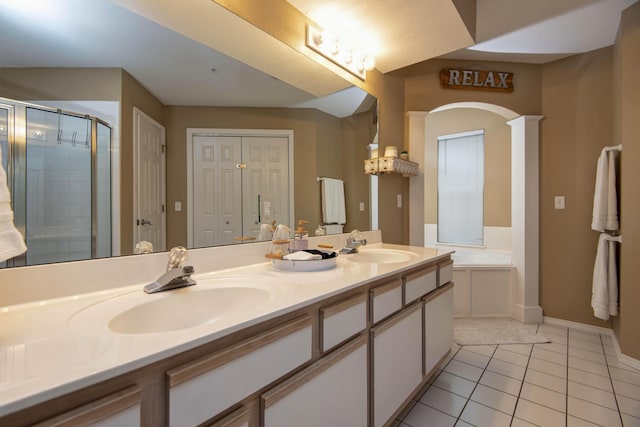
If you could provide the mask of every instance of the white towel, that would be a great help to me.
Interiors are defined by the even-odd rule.
[[[273,228],[271,224],[261,224],[259,230],[258,241],[268,241],[272,240],[273,236]]]
[[[614,316],[618,314],[618,285],[615,242],[611,240],[612,235],[602,233],[599,238],[593,275],[592,296],[591,305],[594,311],[594,316],[604,320],[608,320],[610,316]]]
[[[13,212],[11,208],[10,196],[7,184],[7,178],[2,161],[2,153],[0,149],[0,262],[4,261],[24,253],[27,249],[22,236],[15,227],[13,220]]]
[[[616,176],[615,161],[616,151],[608,151],[608,168],[607,191],[607,204],[605,230],[616,231],[620,228],[619,227],[617,204]]]
[[[345,198],[344,193],[344,184],[342,180],[330,178],[322,178],[322,206],[323,220],[325,224],[346,224]]]
[[[591,228],[596,231],[603,232],[606,230],[614,231],[619,229],[617,210],[617,201],[615,171],[615,151],[609,151],[603,149],[597,163],[596,180],[595,186],[592,223]]]

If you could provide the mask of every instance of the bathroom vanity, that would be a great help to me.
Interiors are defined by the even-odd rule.
[[[382,426],[392,423],[411,399],[424,388],[435,367],[450,351],[453,332],[453,289],[450,254],[438,254],[432,249],[378,243],[365,246],[356,254],[340,255],[335,269],[301,273],[276,271],[260,254],[264,248],[259,244],[233,249],[245,252],[246,265],[201,273],[212,249],[202,250],[192,257],[197,285],[152,295],[143,293],[141,283],[8,307],[0,312],[0,366],[3,370],[0,388],[0,425],[22,426],[31,425],[168,426]]]

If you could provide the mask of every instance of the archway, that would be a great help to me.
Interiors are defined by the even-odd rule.
[[[478,102],[460,102],[441,106],[431,111],[411,111],[407,113],[409,120],[408,148],[413,159],[418,159],[420,165],[420,174],[410,179],[410,245],[423,246],[425,242],[424,197],[424,149],[427,117],[430,113],[457,108],[474,108],[492,112],[504,117],[511,130],[511,181],[511,193],[512,261],[516,268],[512,297],[512,317],[524,323],[537,323],[542,321],[542,309],[539,305],[539,122],[543,116],[521,115],[507,108],[498,105]]]

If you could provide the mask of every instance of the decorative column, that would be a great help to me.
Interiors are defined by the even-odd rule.
[[[542,321],[542,309],[539,304],[539,123],[543,116],[521,116],[506,123],[511,126],[512,148],[512,161],[511,165],[512,175],[512,261],[516,268],[515,276],[512,290],[513,318],[524,323],[538,323]]]
[[[409,244],[413,246],[425,247],[424,181],[424,172],[425,164],[424,151],[426,128],[426,119],[429,113],[426,111],[409,111],[407,115],[409,119],[409,160],[419,163],[419,175],[409,178],[410,191],[409,216]]]

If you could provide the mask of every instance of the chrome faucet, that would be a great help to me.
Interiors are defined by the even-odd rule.
[[[179,246],[171,249],[169,253],[169,258],[166,272],[158,279],[154,282],[146,285],[143,290],[147,293],[155,293],[183,287],[195,285],[197,283],[190,277],[194,272],[193,266],[183,266],[184,261],[187,259],[187,250],[183,247]]]
[[[344,254],[350,254],[357,253],[360,247],[367,244],[367,240],[363,238],[359,231],[357,230],[353,230],[347,239],[346,246],[339,251],[339,253]]]

